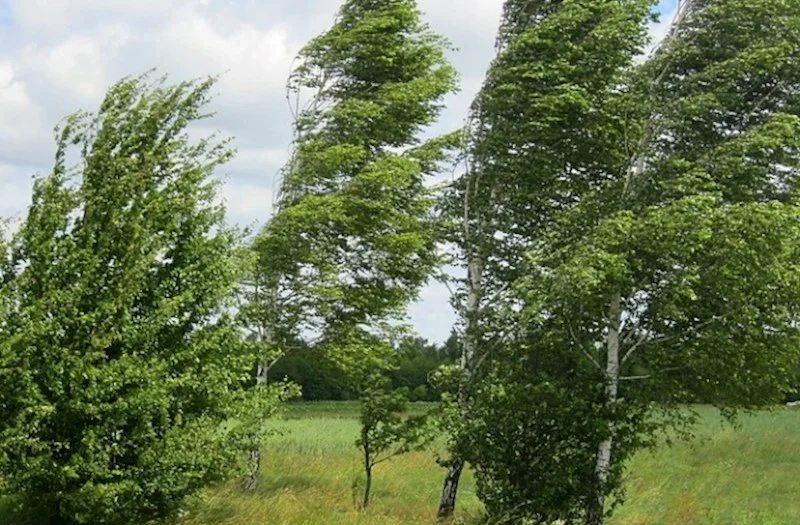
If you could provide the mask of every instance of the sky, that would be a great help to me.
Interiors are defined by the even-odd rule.
[[[0,217],[21,218],[30,201],[32,176],[49,172],[54,154],[53,127],[65,116],[77,110],[95,110],[109,86],[123,76],[138,75],[152,68],[176,81],[220,73],[212,108],[217,114],[207,129],[234,137],[239,155],[218,174],[223,180],[222,197],[227,205],[229,222],[258,228],[270,214],[275,174],[286,159],[291,135],[291,119],[283,94],[292,59],[304,43],[330,26],[340,0],[0,0]],[[440,120],[428,133],[454,130],[461,125],[493,54],[494,39],[503,0],[419,0],[419,5],[433,29],[447,37],[456,49],[449,57],[461,74],[461,92],[449,97]],[[421,336],[440,343],[447,337],[455,321],[446,287],[434,283],[424,288],[419,302],[412,306],[410,321]],[[650,27],[656,38],[663,34],[678,0],[664,0],[660,6],[663,21]]]

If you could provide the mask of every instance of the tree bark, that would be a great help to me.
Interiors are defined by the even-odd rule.
[[[365,470],[365,476],[366,476],[364,493],[362,503],[362,509],[366,509],[368,506],[370,501],[372,480],[372,473],[373,463],[368,438],[368,431],[366,428],[362,428],[363,453],[363,462]]]
[[[468,293],[464,313],[465,322],[460,367],[464,378],[458,397],[458,411],[465,412],[469,396],[468,388],[474,372],[473,368],[477,349],[477,343],[476,338],[477,318],[480,312],[481,282],[484,267],[482,259],[474,253],[470,258],[468,265]],[[464,460],[456,454],[451,460],[450,465],[446,474],[437,515],[440,520],[448,519],[454,514],[460,477],[464,467]],[[463,413],[462,418],[467,416]]]
[[[617,292],[612,295],[610,302],[608,330],[607,338],[606,377],[605,395],[607,407],[611,407],[617,402],[620,371],[620,336],[621,314],[621,294]],[[603,525],[605,513],[605,501],[609,469],[612,457],[614,428],[611,424],[609,430],[609,436],[601,442],[598,448],[595,472],[597,480],[596,494],[594,503],[587,514],[586,525]]]
[[[445,479],[439,508],[437,516],[440,520],[448,519],[453,515],[455,508],[458,488],[460,479],[464,466],[464,461],[460,458],[455,458],[450,464]]]
[[[248,491],[254,491],[257,487],[257,480],[260,469],[261,459],[260,448],[252,448],[249,453],[250,471],[245,482],[245,489]]]
[[[254,491],[257,487],[258,479],[261,463],[261,458],[260,447],[257,445],[249,451],[249,455],[250,471],[245,482],[245,489],[248,491]],[[263,388],[267,383],[267,374],[268,366],[266,362],[261,362],[257,364],[256,381],[256,388]]]
[[[366,476],[365,487],[362,505],[362,509],[366,509],[369,504],[371,495],[372,475],[372,468],[367,466],[366,471]]]

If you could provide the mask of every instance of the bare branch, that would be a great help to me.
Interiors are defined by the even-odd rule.
[[[597,369],[604,372],[603,368],[597,360],[581,345],[576,335],[572,325],[571,321],[567,320],[567,326],[574,344],[575,344]]]
[[[628,169],[626,174],[621,198],[624,199],[627,195],[633,180],[644,172],[647,160],[646,151],[657,131],[657,118],[655,114],[651,114],[645,121],[640,139],[630,160]],[[674,39],[688,17],[698,6],[698,0],[686,0],[679,3],[678,9],[672,22],[668,33],[659,45],[653,50],[653,54]],[[651,95],[660,87],[672,64],[668,62],[651,84]]]
[[[598,370],[605,373],[605,371],[598,361],[589,354],[583,347],[579,347],[584,355],[585,355]]]
[[[504,292],[508,290],[509,284],[507,281],[503,286],[492,294],[486,301],[485,305],[481,309],[481,310],[489,306],[494,303],[494,301],[498,299]]]
[[[648,332],[645,331],[639,338],[628,350],[623,356],[621,360],[621,364],[625,364],[631,356],[636,349],[640,347],[647,342],[647,339],[649,335]],[[654,340],[648,342],[656,342]]]

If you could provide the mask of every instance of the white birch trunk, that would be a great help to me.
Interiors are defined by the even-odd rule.
[[[621,362],[620,357],[621,293],[616,291],[610,298],[609,326],[606,344],[606,380],[605,393],[607,406],[613,406],[618,401],[618,394]],[[589,509],[586,521],[587,525],[601,525],[604,521],[605,497],[614,444],[612,427],[608,438],[601,442],[598,448],[595,472],[597,479],[597,492],[594,507]],[[646,122],[634,156],[629,163],[622,197],[623,201],[627,199],[632,185],[645,171],[647,164],[647,150],[659,132],[655,115],[651,115]],[[668,43],[671,39],[675,38],[690,14],[701,7],[703,0],[680,0],[677,11],[671,25],[670,29],[661,45]],[[652,84],[653,89],[659,87],[667,72],[669,65],[655,78]]]
[[[470,225],[470,201],[468,188],[465,197],[463,220],[463,235],[467,250],[467,298],[462,313],[464,321],[464,334],[462,342],[460,366],[463,378],[457,400],[460,417],[465,418],[468,401],[470,384],[473,379],[478,343],[476,336],[476,330],[481,312],[481,302],[483,294],[483,282],[485,262],[479,248],[475,248]],[[444,482],[437,516],[441,520],[450,518],[454,513],[460,477],[466,464],[463,458],[456,455],[451,459]],[[478,221],[478,234],[483,234],[486,229],[485,217]],[[490,201],[494,202],[497,190],[493,189],[490,193]],[[479,178],[475,182],[477,188]]]
[[[249,491],[254,491],[257,487],[257,482],[261,464],[261,458],[260,447],[256,445],[249,451],[249,457],[250,471],[245,482],[245,489]],[[267,377],[268,365],[266,360],[257,364],[257,370],[255,379],[256,383],[256,388],[264,388],[267,384]]]
[[[618,292],[613,294],[610,301],[608,331],[606,343],[606,380],[605,393],[607,406],[611,407],[617,403],[620,372],[620,337],[621,315],[621,294]],[[614,431],[613,426],[609,430],[609,436],[598,446],[597,458],[595,471],[597,479],[597,490],[595,506],[589,513],[587,523],[591,525],[599,525],[603,523],[604,519],[605,497],[614,441],[613,436]]]
[[[460,368],[464,379],[458,399],[459,411],[462,412],[461,417],[465,417],[464,411],[466,407],[468,394],[467,389],[474,372],[473,368],[478,345],[475,339],[475,330],[478,317],[480,313],[480,304],[482,289],[482,280],[484,265],[480,256],[473,254],[468,263],[467,298],[464,310],[464,335],[462,345]],[[464,466],[463,457],[452,457],[444,482],[437,516],[440,520],[447,519],[453,515],[455,508],[459,482]]]
[[[261,456],[260,447],[257,442],[250,451],[249,456],[250,471],[245,482],[245,489],[249,491],[254,491],[257,487],[258,477],[260,472],[261,462]],[[270,357],[262,348],[261,358],[257,365],[255,380],[256,389],[261,389],[266,388],[268,382],[268,373],[271,366],[274,362],[270,363]],[[272,330],[270,326],[261,326],[258,330],[258,343],[262,344],[266,342],[270,343],[273,341]],[[272,307],[276,307],[277,304],[274,298],[274,292],[268,291]],[[256,437],[259,435],[260,427],[255,433]],[[259,291],[257,286],[256,292],[258,295]]]

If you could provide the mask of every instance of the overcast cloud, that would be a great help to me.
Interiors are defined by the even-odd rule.
[[[96,109],[107,87],[122,76],[136,75],[154,67],[174,81],[212,74],[223,74],[212,109],[218,111],[213,127],[236,137],[237,157],[224,171],[224,194],[231,221],[244,225],[260,225],[269,214],[274,175],[285,160],[290,136],[290,120],[284,97],[284,84],[291,62],[301,45],[330,25],[340,0],[0,0],[0,217],[20,217],[30,201],[31,175],[48,172],[53,154],[53,127],[62,117],[78,109]],[[461,74],[462,92],[447,99],[447,109],[433,131],[455,129],[461,124],[493,53],[493,40],[503,0],[419,0],[428,22],[459,50],[450,55]],[[421,302],[412,308],[412,321],[420,334],[437,342],[446,339],[454,320],[445,288],[434,284],[423,291]],[[651,29],[660,37],[678,0],[667,0],[662,4],[663,22]]]

